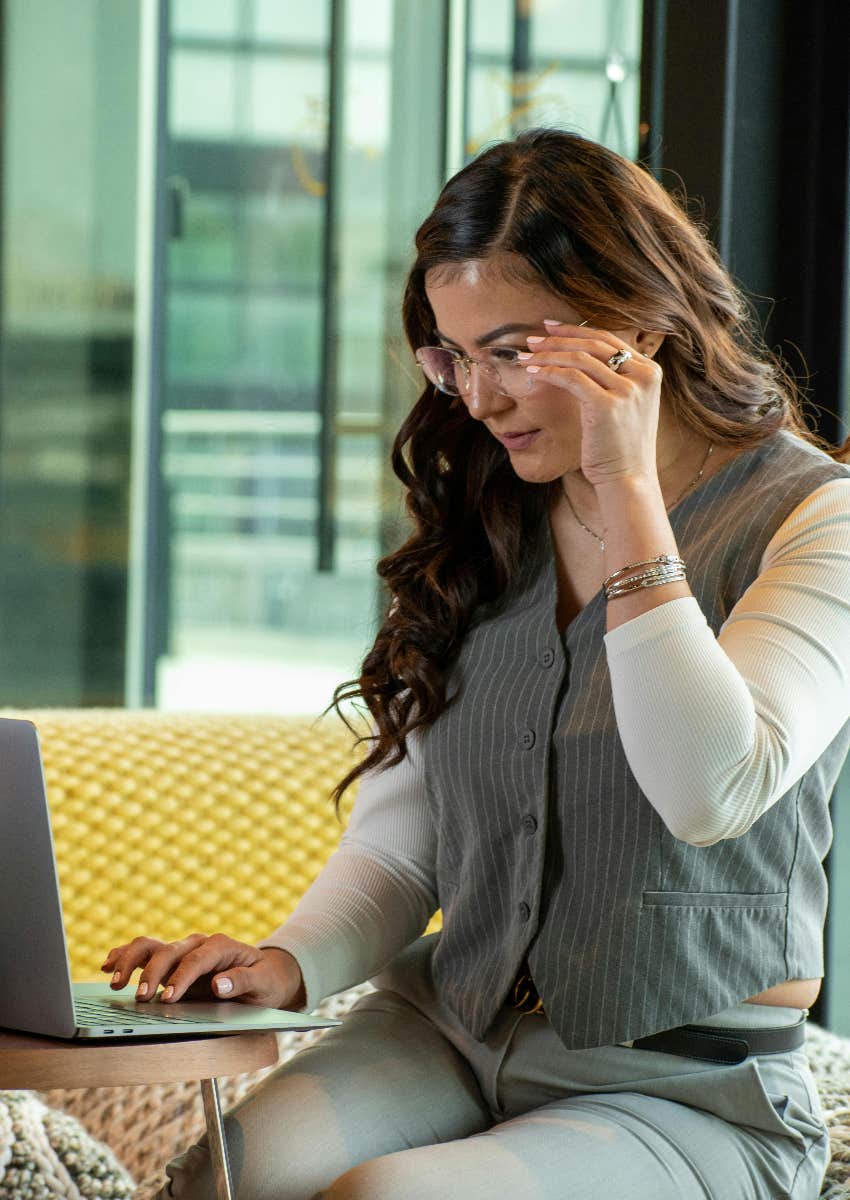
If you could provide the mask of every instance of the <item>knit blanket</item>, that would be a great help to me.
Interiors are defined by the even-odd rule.
[[[134,1182],[110,1150],[87,1133],[74,1117],[45,1105],[33,1093],[22,1091],[0,1091],[0,1200],[129,1200],[134,1190]]]
[[[832,1157],[821,1192],[821,1200],[850,1200],[850,1039],[835,1035],[809,1021],[807,1028],[806,1050],[816,1081],[827,1124],[829,1128]]]

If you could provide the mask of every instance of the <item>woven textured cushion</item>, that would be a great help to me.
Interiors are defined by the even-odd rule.
[[[95,1139],[69,1113],[49,1108],[31,1093],[20,1091],[0,1091],[0,1200],[122,1200],[133,1196],[134,1184],[111,1150]]]

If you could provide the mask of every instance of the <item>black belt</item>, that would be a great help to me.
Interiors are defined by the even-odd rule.
[[[751,1029],[688,1025],[636,1039],[631,1044],[632,1048],[651,1050],[718,1062],[739,1063],[752,1054],[780,1053],[798,1049],[805,1044],[806,1015],[793,1025],[779,1028]]]
[[[624,1043],[634,1048],[663,1052],[693,1058],[734,1064],[743,1061],[751,1054],[783,1053],[801,1048],[805,1042],[805,1014],[796,1024],[778,1028],[749,1029],[707,1026],[689,1024]],[[544,1015],[543,1003],[534,984],[526,960],[522,965],[514,986],[512,1000],[513,1007],[526,1014]]]

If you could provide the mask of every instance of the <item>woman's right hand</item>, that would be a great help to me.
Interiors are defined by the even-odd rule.
[[[218,933],[213,935],[193,934],[181,940],[169,943],[139,936],[130,943],[111,949],[100,970],[112,973],[111,986],[118,990],[126,985],[135,969],[143,967],[135,997],[144,1002],[155,998],[160,984],[165,988],[158,998],[169,1004],[183,999],[228,1000],[270,1008],[295,1009],[303,1007],[306,998],[301,971],[295,958],[285,950],[274,948],[259,948]]]

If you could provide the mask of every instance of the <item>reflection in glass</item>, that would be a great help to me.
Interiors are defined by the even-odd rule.
[[[640,50],[642,7],[640,0],[607,0],[590,6],[580,0],[470,0],[469,97],[466,131],[466,151],[470,157],[487,144],[537,124],[568,128],[600,141],[629,158],[637,153]]]

